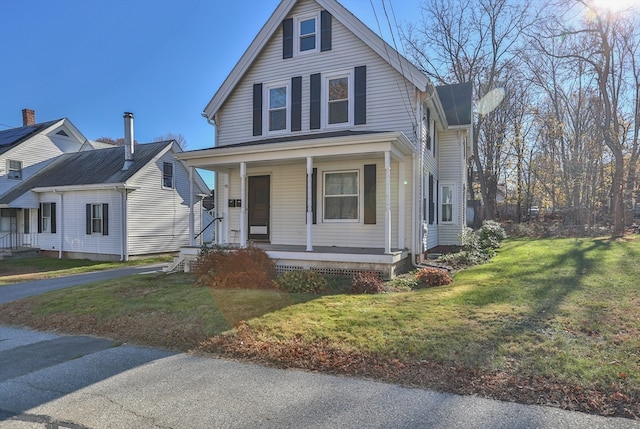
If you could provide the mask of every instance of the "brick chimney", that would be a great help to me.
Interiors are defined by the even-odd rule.
[[[23,127],[29,126],[35,124],[35,111],[31,109],[23,109],[22,112],[23,123]]]

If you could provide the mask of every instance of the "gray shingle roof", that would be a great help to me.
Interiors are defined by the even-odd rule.
[[[466,125],[471,124],[472,114],[472,86],[471,82],[440,86],[436,87],[437,92],[444,110],[447,121],[449,126]]]
[[[47,166],[24,182],[0,197],[0,204],[8,204],[29,190],[40,187],[71,186],[111,184],[124,183],[139,171],[173,141],[164,141],[146,144],[139,144],[135,146],[134,160],[129,169],[123,171],[125,147],[117,147],[64,154],[59,156]]]

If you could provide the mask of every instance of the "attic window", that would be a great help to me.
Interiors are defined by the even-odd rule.
[[[56,133],[56,134],[62,136],[68,137],[68,134],[63,130],[61,130]]]
[[[22,178],[22,161],[8,160],[8,178],[10,179],[17,180],[21,180]]]
[[[313,15],[309,15],[298,17],[296,19],[295,31],[297,31],[297,46],[298,53],[314,52],[318,50],[318,33],[319,35],[318,26],[319,21],[317,13]]]
[[[174,185],[173,164],[168,162],[163,162],[163,176],[162,187],[167,189],[171,189],[175,186]]]

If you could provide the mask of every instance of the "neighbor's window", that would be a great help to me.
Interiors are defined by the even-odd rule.
[[[288,99],[287,95],[288,91],[287,85],[280,85],[276,86],[267,86],[268,108],[269,110],[267,119],[268,121],[268,128],[269,132],[278,131],[284,131],[288,130],[287,121]]]
[[[102,233],[103,217],[103,212],[102,208],[103,208],[102,204],[91,204],[91,233]]]
[[[442,185],[440,189],[441,203],[441,222],[453,222],[454,216],[453,210],[454,206],[453,204],[454,198],[454,187],[451,185]]]
[[[8,178],[10,179],[17,180],[21,180],[22,178],[22,162],[20,161],[8,160]]]
[[[41,203],[41,232],[52,232],[52,203]]]
[[[346,124],[351,123],[352,119],[351,80],[351,74],[335,76],[327,76],[326,81],[326,88],[325,92],[326,100],[326,111],[327,125]]]
[[[317,25],[318,21],[317,16],[303,17],[297,19],[298,24],[297,28],[298,32],[298,52],[314,51],[317,50]]]
[[[169,162],[164,162],[163,165],[163,179],[162,186],[165,188],[173,188],[174,186],[173,168],[173,164]]]
[[[357,221],[359,213],[358,200],[359,202],[359,182],[358,171],[343,171],[341,172],[328,172],[324,173],[324,220],[333,221],[339,220],[350,221]]]

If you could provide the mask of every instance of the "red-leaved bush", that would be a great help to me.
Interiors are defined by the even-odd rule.
[[[373,272],[361,272],[355,274],[353,278],[352,283],[351,293],[358,294],[375,294],[384,292],[384,285],[382,281],[379,277],[377,273]]]
[[[452,280],[449,274],[446,270],[442,269],[429,267],[425,267],[418,271],[416,275],[416,280],[418,280],[419,285],[425,287],[429,287],[440,286],[450,284]]]
[[[275,289],[275,265],[265,252],[257,247],[250,246],[243,249],[223,249],[219,248],[213,249],[199,256],[197,263],[193,266],[193,271],[196,276],[198,285],[207,286],[218,289]]]

